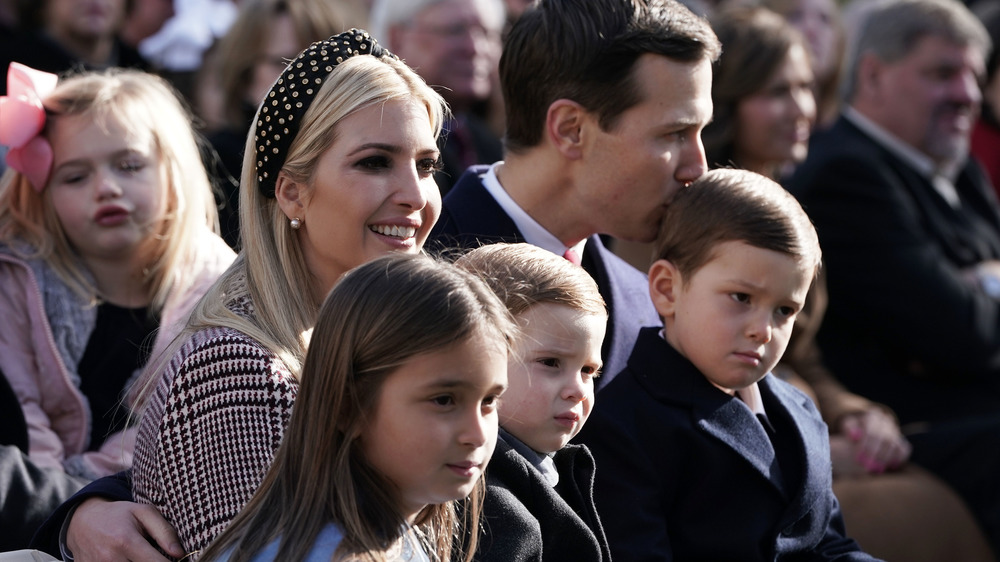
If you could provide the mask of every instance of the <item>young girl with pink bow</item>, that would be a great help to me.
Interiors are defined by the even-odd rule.
[[[0,99],[0,144],[7,146],[7,170],[0,180],[0,312],[0,370],[19,401],[27,431],[27,453],[34,464],[90,479],[111,474],[131,465],[134,432],[127,427],[130,383],[143,366],[172,340],[195,303],[235,257],[218,235],[217,210],[187,113],[166,81],[134,70],[76,75],[60,82],[57,77],[12,62],[8,76],[8,95]]]

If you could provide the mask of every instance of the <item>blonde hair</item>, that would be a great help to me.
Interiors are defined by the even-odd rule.
[[[171,291],[184,272],[183,264],[192,258],[206,231],[219,232],[218,216],[213,193],[201,159],[197,137],[191,127],[191,115],[170,85],[160,77],[134,70],[112,69],[107,71],[81,74],[64,79],[44,101],[49,121],[68,116],[85,116],[100,124],[116,118],[131,133],[148,129],[160,156],[161,172],[166,190],[165,217],[139,250],[150,257],[143,271],[154,311],[162,310]],[[49,201],[49,190],[36,191],[24,175],[9,169],[0,180],[0,240],[18,248],[23,241],[33,249],[22,257],[30,259],[38,258],[47,261],[67,285],[84,300],[96,304],[99,300],[97,290],[71,246],[64,230]],[[48,127],[42,134],[47,135],[52,128]]]
[[[235,263],[208,292],[193,312],[186,330],[191,333],[205,327],[222,326],[233,328],[257,340],[282,360],[294,376],[298,377],[319,306],[311,286],[313,275],[308,268],[300,247],[276,199],[261,193],[254,158],[257,120],[255,125],[248,135],[240,191],[240,220],[243,251]],[[312,189],[312,178],[319,159],[340,134],[350,134],[337,128],[342,120],[356,111],[392,100],[417,99],[426,107],[435,138],[440,132],[447,108],[443,99],[405,64],[392,58],[360,55],[345,60],[333,69],[303,117],[298,134],[289,147],[282,171],[307,189]],[[238,316],[229,309],[229,303],[248,297],[254,308],[251,317]]]
[[[594,279],[582,268],[571,263],[567,260],[539,247],[525,243],[511,244],[497,243],[479,247],[462,255],[454,263],[485,281],[497,295],[515,318],[536,304],[543,303],[561,304],[585,313],[607,315],[607,307]]]
[[[371,261],[346,274],[328,296],[320,310],[292,417],[277,455],[258,491],[228,528],[206,550],[202,560],[216,560],[229,549],[232,562],[247,560],[280,536],[277,560],[302,560],[325,524],[335,521],[345,536],[337,552],[336,559],[384,560],[383,553],[401,534],[406,522],[399,510],[396,486],[365,459],[358,439],[376,411],[379,390],[386,378],[417,355],[445,349],[457,342],[472,341],[485,347],[495,345],[509,353],[515,327],[509,315],[490,288],[473,275],[453,265],[421,255],[393,254]],[[464,500],[428,505],[418,516],[415,524],[431,556],[445,561],[460,551],[459,538],[470,536],[463,559],[470,560],[475,551],[484,484],[481,476],[470,496]]]

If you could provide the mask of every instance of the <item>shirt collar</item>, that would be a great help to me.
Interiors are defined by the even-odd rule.
[[[766,415],[759,387],[757,382],[755,382],[750,385],[736,391],[736,393],[741,401],[747,405],[754,414]]]
[[[510,218],[523,236],[526,242],[562,256],[569,248],[534,219],[517,204],[500,183],[496,174],[497,167],[503,164],[503,160],[492,164],[481,179],[484,187]],[[586,237],[571,248],[579,255],[583,256],[587,240]]]
[[[550,486],[555,487],[559,481],[559,474],[551,455],[539,453],[505,430],[501,430],[503,437],[511,447],[540,472],[543,477]]]
[[[923,175],[930,177],[937,171],[934,161],[852,107],[847,105],[844,110],[844,116],[853,124],[904,161],[909,165]]]

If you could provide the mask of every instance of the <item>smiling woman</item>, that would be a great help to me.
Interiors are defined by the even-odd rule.
[[[288,176],[279,177],[276,194],[285,215],[300,220],[299,240],[304,257],[312,273],[324,281],[315,297],[321,300],[344,271],[390,251],[416,252],[421,248],[440,210],[440,196],[433,181],[438,155],[426,105],[416,100],[392,100],[362,108],[344,118],[338,126],[351,134],[338,136],[319,158],[312,178],[296,182]],[[329,220],[331,209],[336,209],[338,220]]]
[[[364,31],[353,30],[307,47],[268,92],[248,139],[241,186],[242,256],[192,315],[186,332],[190,336],[162,366],[162,378],[149,380],[148,407],[142,421],[134,473],[135,498],[156,507],[176,528],[186,551],[201,549],[221,531],[252,495],[282,438],[297,393],[302,364],[321,301],[346,271],[389,252],[418,253],[439,213],[439,195],[431,174],[438,155],[435,142],[445,109],[440,97]],[[384,235],[376,231],[383,226],[406,227],[407,233]]]
[[[810,132],[816,120],[816,102],[812,91],[814,80],[807,44],[802,36],[779,15],[761,7],[736,6],[719,12],[712,22],[725,51],[716,64],[711,93],[715,109],[713,120],[704,130],[704,143],[709,167],[733,166],[753,171],[777,180],[786,165],[795,165],[806,157]]]

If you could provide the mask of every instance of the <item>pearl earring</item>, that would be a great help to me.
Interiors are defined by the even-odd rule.
[[[300,229],[302,225],[302,221],[297,217],[290,220],[290,226],[292,230],[298,230]]]

